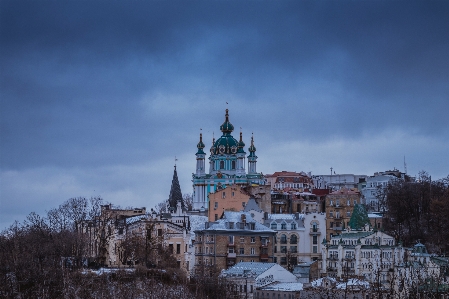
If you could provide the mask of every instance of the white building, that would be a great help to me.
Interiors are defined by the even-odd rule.
[[[274,263],[246,262],[241,262],[226,270],[223,270],[220,276],[237,285],[237,290],[240,294],[242,298],[246,298],[250,299],[255,298],[254,295],[256,289],[278,282],[279,283],[296,283],[297,279],[295,275],[286,270],[278,264]]]
[[[397,179],[392,175],[387,175],[379,174],[377,175],[371,176],[367,178],[365,187],[362,190],[363,200],[369,211],[373,211],[380,212],[385,211],[386,207],[386,188],[391,180]]]
[[[330,175],[313,175],[312,177],[314,185],[314,188],[321,189],[330,189],[333,191],[339,190],[343,188],[351,189],[352,188],[358,188],[360,184],[364,183],[368,176],[366,175],[344,174],[338,174],[334,173]]]
[[[268,218],[264,222],[265,225],[273,230],[277,231],[276,242],[274,252],[275,262],[285,267],[292,268],[300,262],[309,262],[321,258],[321,240],[326,234],[325,214],[320,213],[297,214],[268,214]]]

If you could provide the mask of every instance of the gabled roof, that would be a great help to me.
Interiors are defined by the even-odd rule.
[[[223,217],[223,218],[211,223],[209,227],[204,231],[255,231],[262,232],[275,233],[275,231],[268,228],[255,220],[254,219],[249,212],[237,212],[225,211]],[[242,219],[242,215],[246,215],[245,216],[246,223],[254,223],[254,229],[249,230],[246,228],[242,229],[235,223],[241,223]],[[235,224],[232,229],[226,224],[231,222]]]
[[[264,212],[260,208],[256,202],[254,198],[250,198],[247,203],[244,209],[244,212],[248,212],[252,210],[253,210],[260,212]]]

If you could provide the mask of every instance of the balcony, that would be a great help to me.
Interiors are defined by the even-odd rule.
[[[310,235],[321,235],[321,233],[319,229],[317,228],[310,228],[309,236]]]
[[[269,256],[268,254],[260,254],[260,259],[261,261],[265,261],[268,260]]]
[[[332,229],[338,231],[342,231],[342,227],[341,226],[337,226],[330,229]]]
[[[228,253],[227,256],[229,258],[236,258],[236,253]]]

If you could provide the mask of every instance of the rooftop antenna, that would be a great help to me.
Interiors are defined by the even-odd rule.
[[[176,168],[176,161],[178,160],[175,155],[175,170]]]
[[[407,174],[407,164],[406,166],[405,154],[404,156],[404,173]]]

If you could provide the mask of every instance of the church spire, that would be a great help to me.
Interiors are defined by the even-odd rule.
[[[171,188],[169,198],[169,205],[171,209],[176,210],[178,201],[181,201],[182,208],[184,208],[184,202],[183,202],[181,190],[177,174],[176,165],[174,167],[174,171]]]

